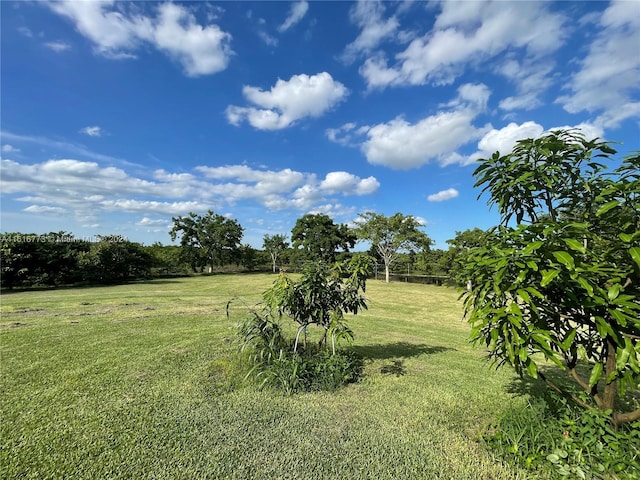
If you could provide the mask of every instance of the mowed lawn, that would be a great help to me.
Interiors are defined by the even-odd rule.
[[[0,333],[1,371],[0,478],[247,479],[533,479],[531,474],[501,463],[486,449],[479,436],[505,409],[526,403],[528,398],[514,394],[517,380],[508,369],[496,371],[485,365],[482,351],[468,344],[469,325],[461,321],[461,305],[453,288],[369,280],[367,291],[369,310],[350,319],[355,335],[354,349],[366,359],[364,380],[331,393],[309,393],[290,396],[244,384],[235,362],[234,323],[226,318],[226,303],[234,296],[254,305],[275,278],[267,274],[206,276],[154,281],[119,286],[10,293],[1,295]],[[241,302],[233,303],[232,318],[242,314]]]

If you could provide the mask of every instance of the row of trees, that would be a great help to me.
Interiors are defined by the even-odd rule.
[[[0,278],[3,288],[40,285],[49,286],[74,284],[79,282],[114,283],[138,278],[206,272],[225,267],[249,270],[268,265],[274,273],[280,268],[300,269],[305,262],[316,260],[331,264],[338,258],[347,257],[358,241],[368,241],[371,247],[368,253],[385,267],[387,282],[392,268],[399,271],[460,278],[465,256],[471,246],[480,244],[484,233],[480,228],[457,233],[448,250],[430,249],[431,241],[421,229],[415,218],[398,213],[389,217],[371,212],[363,214],[354,229],[335,222],[324,214],[309,214],[298,219],[290,234],[264,234],[262,251],[242,243],[243,229],[237,221],[208,211],[205,215],[190,214],[184,217],[176,217],[170,235],[173,240],[179,239],[179,245],[163,245],[159,242],[146,246],[115,235],[83,239],[64,231],[45,234],[8,233],[0,234],[1,261]]]

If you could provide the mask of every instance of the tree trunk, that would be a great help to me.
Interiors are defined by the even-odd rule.
[[[385,275],[386,283],[389,283],[390,279],[390,272],[389,265],[387,264],[385,264]]]

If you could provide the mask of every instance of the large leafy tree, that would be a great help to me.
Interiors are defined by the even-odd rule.
[[[210,210],[203,216],[191,212],[188,216],[172,217],[173,227],[169,234],[173,241],[180,235],[181,246],[188,251],[193,251],[203,254],[211,270],[217,265],[222,265],[228,255],[224,254],[237,251],[240,245],[244,230],[237,220],[227,218]]]
[[[292,230],[292,237],[293,247],[297,249],[300,248],[305,252],[307,260],[320,261],[331,263],[335,261],[337,250],[347,251],[355,245],[356,241],[355,237],[346,224],[335,224],[333,220],[325,214],[307,214],[302,217],[297,219],[296,223]]]
[[[263,247],[270,256],[272,263],[272,268],[274,273],[276,272],[276,268],[277,260],[281,255],[282,253],[286,251],[289,246],[286,235],[280,234],[268,235],[270,234],[265,234],[263,238]]]
[[[398,258],[401,253],[406,253],[428,249],[432,242],[426,233],[420,230],[422,226],[415,217],[397,213],[389,217],[369,211],[362,214],[356,222],[357,226],[354,231],[359,240],[369,242],[383,260],[385,267],[385,278],[387,283],[389,282],[390,270],[391,266]]]
[[[469,253],[472,248],[479,247],[485,244],[487,232],[477,227],[475,228],[462,231],[456,231],[455,238],[447,240],[447,244],[449,244],[449,248],[447,252],[448,258],[448,267],[449,275],[460,285],[468,284],[472,282],[472,278],[467,278],[465,270]]]
[[[512,152],[502,155],[497,151],[491,158],[481,160],[474,174],[480,187],[489,195],[489,204],[497,206],[502,220],[500,225],[490,231],[484,245],[472,249],[467,261],[467,273],[475,279],[473,289],[465,295],[465,308],[475,342],[484,344],[495,363],[512,365],[518,373],[542,378],[550,387],[583,407],[609,412],[615,426],[640,419],[640,407],[622,408],[618,396],[638,389],[640,378],[640,155],[628,156],[615,171],[608,171],[606,165],[616,152],[609,144],[596,140],[587,140],[575,130],[557,130],[538,138],[519,141]],[[551,380],[543,370],[545,359],[565,370],[574,382],[574,390]]]

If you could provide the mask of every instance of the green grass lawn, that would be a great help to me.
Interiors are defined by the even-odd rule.
[[[369,281],[367,291],[369,309],[350,320],[356,337],[353,348],[366,359],[364,380],[331,393],[309,393],[290,396],[244,384],[233,360],[236,352],[233,325],[225,316],[226,301],[237,295],[249,304],[258,302],[275,277],[266,274],[209,276],[155,281],[120,286],[9,293],[1,296],[0,342],[1,370],[0,478],[255,479],[525,479],[533,476],[495,459],[479,439],[482,432],[506,409],[527,403],[527,397],[512,394],[515,378],[508,369],[496,371],[485,365],[481,351],[468,344],[468,325],[462,321],[456,290],[428,285]],[[242,314],[240,303],[234,303],[233,316]]]

